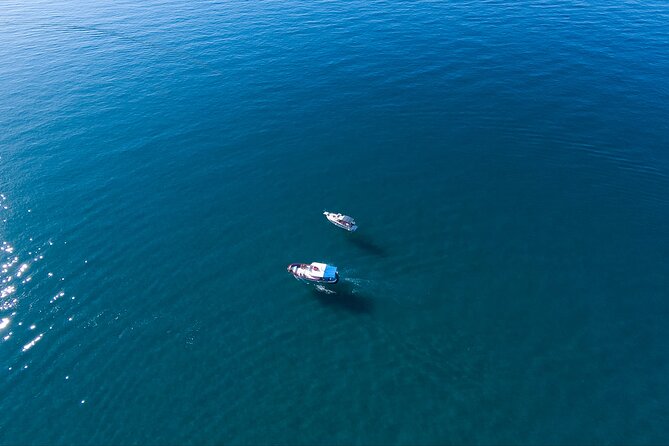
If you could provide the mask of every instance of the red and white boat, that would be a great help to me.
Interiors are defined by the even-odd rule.
[[[306,282],[315,283],[336,284],[339,280],[339,275],[335,266],[324,264],[326,263],[312,262],[311,264],[295,263],[288,265],[287,270],[290,273],[297,279]]]

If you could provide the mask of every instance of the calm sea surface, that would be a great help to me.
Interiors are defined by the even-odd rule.
[[[0,443],[5,444],[397,444],[477,443],[570,444],[668,443],[669,431],[669,7],[665,1],[304,1],[17,1],[0,2]],[[298,282],[285,272],[286,264],[324,260],[338,266],[343,281],[327,293]],[[326,222],[323,209],[348,213],[358,220],[360,231],[349,235]]]

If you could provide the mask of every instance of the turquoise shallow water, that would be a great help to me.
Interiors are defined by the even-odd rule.
[[[145,2],[4,2],[0,7],[0,175],[2,261],[0,311],[0,444],[341,444],[501,444],[591,444],[666,443],[669,436],[669,232],[669,123],[669,14],[664,3],[584,2],[190,1],[152,0]],[[295,281],[284,271],[288,262],[323,260],[338,265],[343,280],[330,295]],[[320,213],[325,209],[350,213],[361,229],[350,235],[328,224]]]

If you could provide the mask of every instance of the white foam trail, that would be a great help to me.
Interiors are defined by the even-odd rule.
[[[326,294],[336,294],[336,292],[332,290],[328,289],[321,285],[315,285],[315,287],[317,290]]]

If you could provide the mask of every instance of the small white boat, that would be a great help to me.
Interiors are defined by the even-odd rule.
[[[323,213],[330,222],[339,227],[351,232],[355,231],[358,227],[355,221],[352,217],[339,213],[334,213],[325,211]]]
[[[336,284],[339,280],[339,275],[335,266],[325,264],[325,263],[313,262],[310,264],[293,263],[287,266],[287,271],[293,275],[296,279],[307,282],[317,283]]]

